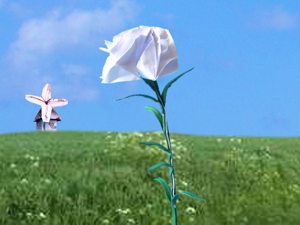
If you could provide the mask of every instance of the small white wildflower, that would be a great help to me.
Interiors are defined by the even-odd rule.
[[[29,181],[25,178],[24,178],[20,181],[22,185],[23,184],[27,184],[28,182]]]
[[[44,219],[46,218],[46,215],[42,212],[39,213],[39,218]]]
[[[222,140],[221,138],[217,138],[217,142],[219,143],[223,141]]]
[[[240,145],[242,142],[242,138],[241,140],[240,138],[236,140]]]
[[[105,219],[101,222],[104,224],[109,224],[110,223],[108,219]]]
[[[188,186],[188,183],[184,181],[181,181],[181,184],[186,187]]]
[[[145,214],[145,210],[143,209],[139,209],[139,214],[144,215]]]
[[[51,180],[47,178],[45,180],[44,178],[44,182],[47,184],[50,184],[51,182]]]
[[[39,162],[34,162],[32,166],[35,167],[39,167]]]
[[[123,214],[127,214],[131,212],[131,210],[127,208],[128,209],[123,210]]]
[[[182,151],[185,152],[187,151],[187,148],[186,147],[182,147]]]
[[[116,212],[121,213],[124,211],[121,209],[117,209]]]
[[[230,142],[234,142],[236,140],[234,138],[230,138]]]
[[[143,137],[143,133],[139,132],[133,132],[133,135],[139,137]]]
[[[35,161],[35,157],[33,156],[29,156],[29,159],[33,161],[34,159]]]
[[[32,213],[31,212],[27,212],[26,215],[28,217],[32,217]]]
[[[176,160],[177,159],[181,159],[181,156],[179,155],[175,155]]]
[[[130,218],[126,221],[131,224],[135,224],[135,220],[131,218]]]
[[[186,210],[187,213],[191,214],[195,214],[196,213],[196,209],[192,207],[188,207]]]
[[[15,168],[16,166],[16,164],[12,163],[10,166],[10,168]]]
[[[150,209],[153,207],[152,204],[147,204],[146,207]]]
[[[190,222],[193,222],[194,220],[193,216],[192,218],[191,216],[189,219]]]
[[[131,210],[130,209],[126,209],[122,210],[123,209],[118,209],[115,211],[121,214],[124,214],[125,215],[131,212]]]

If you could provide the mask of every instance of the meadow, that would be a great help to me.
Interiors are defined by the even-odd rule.
[[[158,176],[166,177],[166,170],[162,169],[151,174],[146,172],[147,168],[160,161],[166,160],[166,154],[158,149],[139,145],[141,141],[163,141],[161,134],[156,132],[146,133],[77,132],[34,132],[30,133],[6,134],[0,135],[0,225],[100,225],[104,224],[117,225],[157,225],[170,224],[170,209],[162,187],[152,179]],[[235,137],[206,137],[176,134],[172,134],[172,141],[174,150],[176,178],[179,190],[190,191],[198,194],[208,201],[202,202],[182,197],[178,202],[179,225],[300,225],[300,138],[257,138]]]

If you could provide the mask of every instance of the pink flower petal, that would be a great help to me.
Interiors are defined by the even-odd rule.
[[[47,83],[44,87],[42,92],[42,96],[43,98],[46,102],[50,100],[51,98],[51,85]]]
[[[48,106],[49,104],[52,108],[56,107],[59,107],[64,106],[68,104],[68,101],[65,99],[50,99],[49,103],[48,101]]]
[[[32,103],[37,104],[41,106],[44,104],[45,104],[44,99],[38,96],[30,95],[26,95],[25,98],[26,100]]]

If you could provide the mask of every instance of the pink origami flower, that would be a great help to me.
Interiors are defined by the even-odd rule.
[[[43,89],[42,93],[42,97],[31,95],[27,95],[26,94],[25,99],[32,103],[40,105],[41,107],[42,118],[43,122],[48,122],[50,121],[52,109],[55,107],[59,107],[64,106],[68,104],[68,101],[65,99],[55,99],[51,97],[51,86],[50,84],[46,84]]]

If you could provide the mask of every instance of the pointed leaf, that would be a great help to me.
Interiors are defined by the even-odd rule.
[[[151,106],[146,106],[145,109],[149,111],[152,111],[158,120],[160,124],[162,129],[164,130],[163,120],[163,116],[159,110]]]
[[[180,78],[186,74],[194,69],[195,68],[192,68],[182,73],[166,84],[166,85],[163,90],[162,95],[162,96],[164,103],[166,103],[166,99],[168,90],[172,85],[175,82]]]
[[[158,83],[155,79],[155,81],[143,78],[142,78],[147,85],[154,91],[157,97],[158,102],[164,106],[165,104],[159,89]]]
[[[157,81],[150,80],[142,77],[141,78],[154,92],[158,91],[156,90],[157,86]]]
[[[164,162],[160,162],[156,164],[155,164],[152,166],[148,168],[148,172],[153,172],[161,168],[162,167],[170,167],[170,165],[168,163]]]
[[[163,178],[159,177],[157,178],[155,178],[154,181],[158,182],[162,185],[164,189],[168,199],[169,199],[170,202],[171,200],[171,191],[169,186],[165,180]]]
[[[176,202],[180,195],[178,194],[177,194],[173,197],[172,202],[173,203],[171,204],[176,205]]]
[[[169,153],[171,152],[166,148],[166,147],[161,144],[157,142],[141,142],[139,143],[147,146],[154,146],[158,147],[163,151]]]
[[[123,100],[131,97],[142,97],[150,99],[154,101],[154,102],[158,102],[158,100],[151,96],[143,94],[132,94],[134,95],[130,95],[120,99],[117,99],[117,101]]]
[[[187,192],[183,191],[185,192],[180,192],[179,195],[185,195],[194,199],[206,202],[207,201],[203,198],[195,194],[190,192]]]

